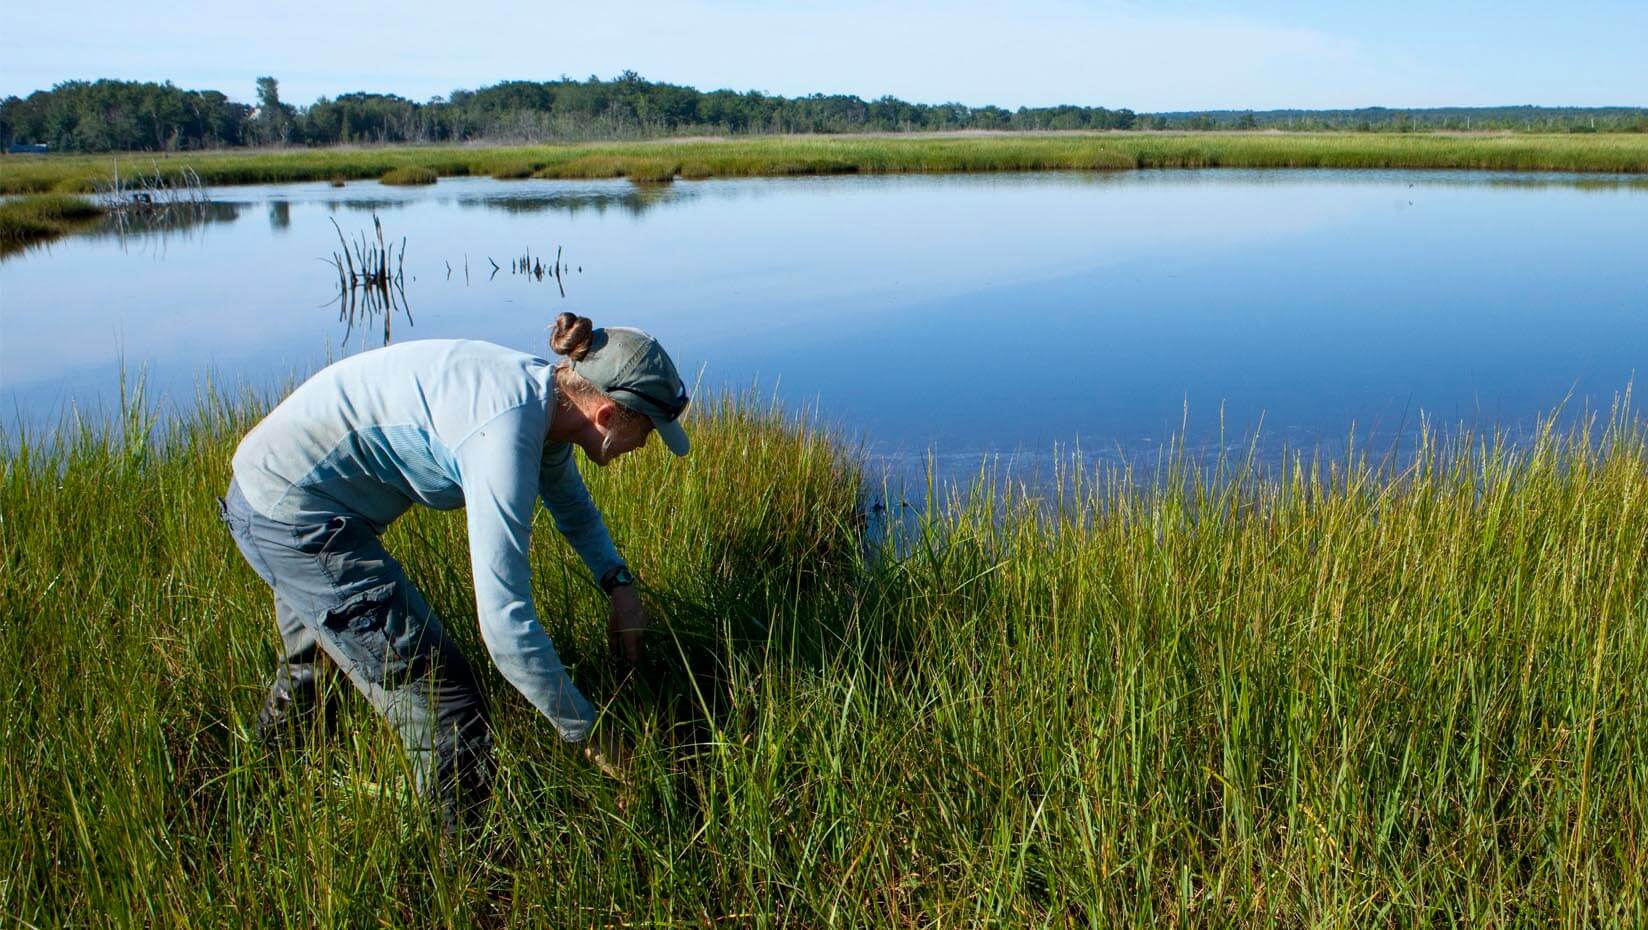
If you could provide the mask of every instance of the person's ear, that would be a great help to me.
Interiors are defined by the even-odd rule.
[[[594,412],[594,421],[597,426],[604,431],[610,430],[617,411],[617,406],[615,402],[608,400],[599,403]]]

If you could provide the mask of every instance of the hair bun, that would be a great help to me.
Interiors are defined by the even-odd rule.
[[[590,319],[570,312],[562,312],[557,317],[552,327],[551,346],[556,354],[566,356],[575,361],[580,361],[586,356],[591,346],[593,325]]]

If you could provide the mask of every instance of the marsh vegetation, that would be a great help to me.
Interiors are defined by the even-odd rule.
[[[1098,170],[1189,167],[1308,168],[1399,168],[1636,173],[1648,172],[1648,133],[1618,135],[1253,133],[1106,132],[984,135],[782,136],[572,145],[339,148],[85,156],[10,156],[0,183],[0,193],[91,190],[120,165],[157,166],[166,174],[192,168],[206,184],[240,184],[404,177],[487,175],[499,178],[630,178],[644,182],[688,178],[861,173]]]
[[[206,394],[195,411],[159,427],[131,397],[121,417],[10,441],[0,472],[0,773],[1,914],[21,926],[550,925],[934,926],[1639,926],[1648,916],[1643,845],[1648,805],[1648,429],[1622,405],[1611,418],[1512,447],[1487,436],[1427,434],[1412,461],[1397,467],[1354,453],[1264,470],[1238,456],[1201,470],[1168,452],[1157,470],[1078,473],[1039,493],[987,472],[959,499],[928,501],[894,529],[863,513],[867,480],[841,441],[748,396],[705,404],[693,414],[694,455],[674,462],[655,447],[587,477],[655,612],[645,675],[620,689],[605,659],[600,597],[544,517],[534,538],[535,602],[560,650],[591,695],[615,697],[606,716],[637,748],[629,785],[612,782],[575,760],[525,702],[489,673],[503,772],[486,830],[456,843],[437,836],[397,788],[405,774],[394,738],[354,696],[309,750],[266,755],[247,739],[274,656],[269,592],[236,555],[215,514],[233,448],[270,399]],[[469,654],[479,657],[462,514],[411,513],[387,539]]]
[[[387,185],[395,185],[406,186],[430,184],[436,183],[438,176],[434,170],[425,167],[414,165],[407,165],[389,169],[379,178],[380,182]]]
[[[45,194],[19,197],[0,203],[0,255],[11,253],[33,243],[55,238],[101,217],[105,210],[83,197],[65,194]]]

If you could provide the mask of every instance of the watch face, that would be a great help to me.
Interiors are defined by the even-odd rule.
[[[634,583],[635,578],[631,571],[626,567],[621,567],[614,572],[611,576],[611,586],[614,587],[630,585]]]

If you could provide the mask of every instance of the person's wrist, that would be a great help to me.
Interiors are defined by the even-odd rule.
[[[636,578],[627,566],[621,564],[606,571],[599,580],[599,584],[603,591],[610,597],[620,588],[633,587]]]

